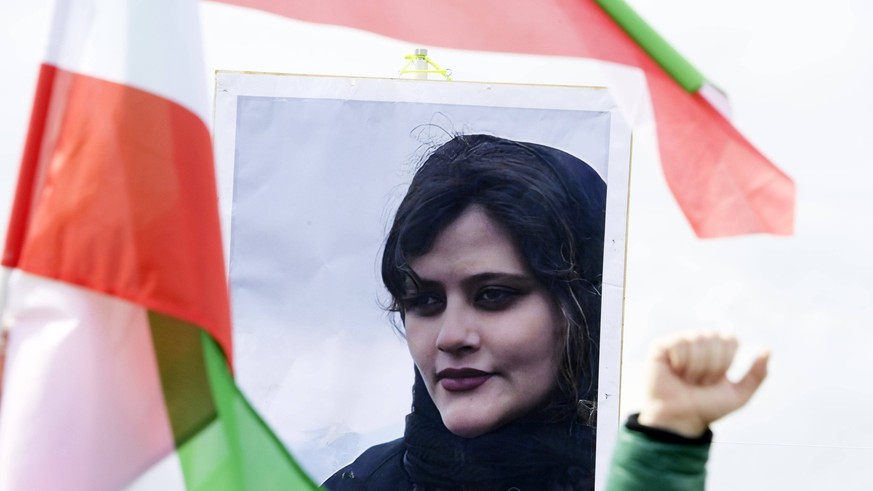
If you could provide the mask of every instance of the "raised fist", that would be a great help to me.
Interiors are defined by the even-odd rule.
[[[648,369],[648,389],[647,398],[638,419],[639,423],[647,426],[664,429],[691,438],[697,437],[704,433],[710,424],[744,405],[753,395],[766,377],[769,353],[763,353],[758,356],[746,374],[737,382],[732,382],[725,376],[733,361],[738,345],[735,338],[713,333],[686,333],[656,343],[651,350]]]

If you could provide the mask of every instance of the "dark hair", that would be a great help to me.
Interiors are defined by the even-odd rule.
[[[554,148],[484,135],[463,135],[455,137],[435,150],[418,168],[406,195],[399,206],[386,242],[382,260],[382,279],[393,298],[391,310],[404,315],[399,300],[405,296],[409,277],[415,278],[408,261],[428,253],[438,235],[470,205],[479,205],[509,232],[532,273],[547,290],[560,309],[566,324],[565,339],[558,384],[564,403],[575,405],[582,399],[592,406],[596,402],[601,287],[605,214],[606,185],[599,175],[580,159]]]

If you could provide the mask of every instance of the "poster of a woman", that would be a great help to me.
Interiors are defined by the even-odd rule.
[[[385,479],[404,479],[435,488],[521,484],[590,488],[608,457],[618,418],[617,390],[630,135],[604,89],[444,83],[389,80],[227,74],[218,76],[216,141],[237,345],[237,377],[242,388],[307,470],[320,482],[333,474],[327,488],[345,489],[340,483],[374,465],[392,467]]]

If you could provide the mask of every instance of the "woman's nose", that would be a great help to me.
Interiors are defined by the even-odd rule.
[[[475,351],[479,346],[480,341],[475,310],[458,301],[452,302],[450,298],[442,315],[441,323],[436,341],[438,350],[449,353],[455,353],[465,351]]]

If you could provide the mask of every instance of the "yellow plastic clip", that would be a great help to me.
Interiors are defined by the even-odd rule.
[[[418,79],[427,79],[428,75],[432,73],[442,75],[446,80],[450,81],[451,70],[447,69],[443,69],[427,57],[427,49],[417,48],[414,54],[406,55],[407,64],[399,71],[401,77],[409,74],[413,75]]]

